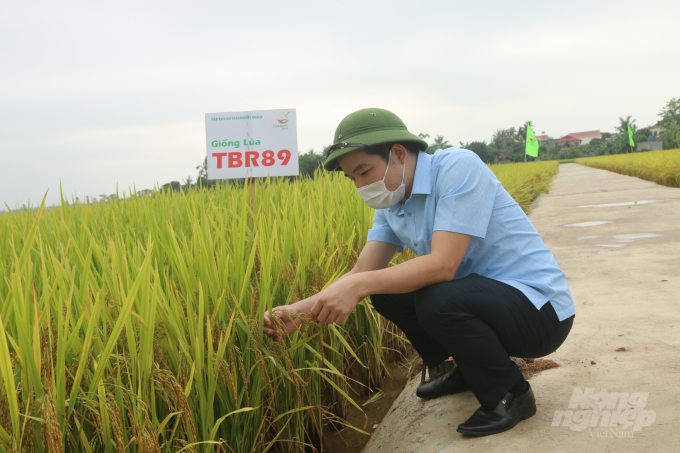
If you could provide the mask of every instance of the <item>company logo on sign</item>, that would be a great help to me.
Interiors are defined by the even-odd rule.
[[[273,125],[275,128],[288,129],[288,126],[285,124],[289,122],[288,117],[288,115],[291,113],[289,112],[284,115],[285,117],[285,119],[277,119],[277,122],[281,124],[277,125]]]

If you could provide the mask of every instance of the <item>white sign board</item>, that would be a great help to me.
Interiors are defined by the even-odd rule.
[[[253,177],[282,176],[299,175],[296,127],[296,109],[278,109],[272,110],[220,113],[210,113],[205,115],[207,144],[207,161],[208,179],[227,179]]]

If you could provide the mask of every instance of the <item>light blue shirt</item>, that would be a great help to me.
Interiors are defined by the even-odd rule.
[[[367,241],[380,241],[400,246],[399,253],[407,246],[419,256],[430,254],[432,233],[439,230],[472,235],[470,243],[454,278],[459,279],[474,273],[505,283],[518,289],[539,309],[547,302],[551,303],[561,321],[575,314],[575,308],[565,275],[525,213],[505,189],[487,165],[473,152],[455,147],[437,151],[432,155],[419,151],[411,197],[390,208],[375,211],[373,228],[368,231]]]

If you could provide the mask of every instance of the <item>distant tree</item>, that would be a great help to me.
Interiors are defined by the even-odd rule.
[[[626,153],[630,152],[630,149],[627,131],[626,133],[618,133],[612,136],[614,137],[607,141],[608,146],[607,154],[617,154]]]
[[[207,156],[206,156],[202,164],[198,166],[196,166],[196,170],[198,170],[197,179],[197,181],[201,179],[202,178],[207,178]]]
[[[480,142],[476,141],[460,146],[463,148],[475,152],[480,158],[483,162],[488,163],[494,163],[495,159],[495,155],[493,151],[488,146],[485,141]]]
[[[630,114],[626,118],[620,117],[619,118],[620,124],[617,126],[615,126],[615,129],[619,131],[620,133],[627,134],[628,132],[628,126],[629,124],[634,133],[638,127],[634,124],[636,122],[635,121]]]
[[[572,147],[559,153],[559,159],[572,159],[576,158],[585,157],[583,152],[579,148],[581,147]]]
[[[672,98],[661,111],[659,115],[661,118],[660,123],[664,129],[661,134],[664,149],[671,149],[680,148],[680,132],[679,128],[680,122],[680,98]]]
[[[605,140],[604,145],[604,150],[603,154],[606,155],[616,154],[620,151],[617,151],[617,140],[615,135],[613,139]]]
[[[517,132],[515,128],[510,128],[508,129],[497,129],[494,133],[491,141],[488,146],[491,149],[495,156],[495,162],[504,163],[512,161],[510,149],[517,139]]]
[[[592,155],[595,156],[600,156],[605,154],[606,152],[605,145],[603,141],[602,144],[593,145],[591,140],[590,146],[591,144],[592,151]]]
[[[674,119],[680,124],[680,97],[678,98],[673,98],[664,106],[659,114],[661,118],[660,122],[663,127],[668,127]]]
[[[635,131],[633,137],[634,141],[636,144],[640,142],[648,141],[648,137],[652,135],[652,134],[649,128],[643,128]]]
[[[430,144],[426,151],[429,154],[433,154],[436,150],[441,149],[445,149],[453,147],[447,140],[445,140],[443,135],[437,135],[434,139],[434,143]]]
[[[107,198],[106,194],[100,194],[100,196],[99,194],[100,202],[106,202],[107,200]]]
[[[593,139],[588,143],[592,146],[603,146],[605,139],[603,138],[596,138],[594,139]]]
[[[190,174],[185,180],[184,189],[187,190],[192,186],[193,180],[192,176]]]
[[[517,131],[517,136],[518,140],[522,141],[526,139],[527,131],[527,122],[533,129],[533,125],[532,121],[527,121],[520,126]]]
[[[543,161],[559,159],[558,155],[559,151],[554,144],[548,144],[544,143],[539,145],[539,156],[535,159],[538,161]]]
[[[523,141],[518,141],[511,146],[510,151],[510,157],[512,162],[521,162],[525,161],[525,154],[526,146]],[[526,156],[526,161],[533,161],[536,159],[532,156]]]
[[[493,135],[491,143],[494,147],[503,149],[507,149],[511,147],[517,140],[518,135],[517,131],[514,127],[507,129],[498,129]]]
[[[182,188],[180,182],[176,181],[172,181],[169,183],[167,183],[162,186],[161,185],[161,189],[171,190],[174,191],[178,191]]]
[[[323,156],[315,153],[313,149],[310,149],[307,153],[301,154],[298,157],[299,169],[300,177],[305,175],[313,179],[315,171],[323,167]]]
[[[665,127],[661,134],[661,139],[663,142],[663,149],[671,149],[680,148],[680,130],[679,121],[673,119],[670,124]]]

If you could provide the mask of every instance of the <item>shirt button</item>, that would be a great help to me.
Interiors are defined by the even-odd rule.
[[[408,212],[407,215],[410,216],[413,214],[410,212]]]

